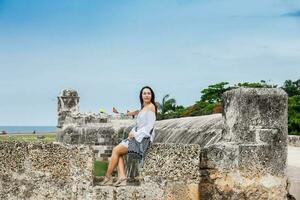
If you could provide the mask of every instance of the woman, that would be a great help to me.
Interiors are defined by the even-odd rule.
[[[144,137],[150,137],[150,141],[153,142],[155,134],[153,129],[151,136],[150,132],[153,127],[156,120],[157,111],[157,107],[155,103],[155,95],[152,89],[148,86],[144,86],[140,91],[140,95],[139,96],[141,105],[141,109],[131,112],[127,112],[127,115],[132,116],[137,115],[137,127],[136,131],[134,126],[130,132],[127,139],[123,139],[120,144],[113,148],[111,159],[109,163],[108,168],[106,172],[104,180],[101,183],[101,185],[108,185],[121,186],[127,184],[127,178],[125,174],[125,168],[123,156],[128,153],[128,146],[129,140],[135,138],[140,143]],[[119,177],[116,183],[113,183],[113,179],[111,175],[113,170],[118,165],[118,175]],[[113,110],[116,113],[118,113],[114,107]]]

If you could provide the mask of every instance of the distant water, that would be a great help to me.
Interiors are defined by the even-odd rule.
[[[9,134],[10,133],[33,133],[34,130],[37,133],[43,133],[56,132],[56,126],[0,126],[0,135],[2,131],[4,131]]]

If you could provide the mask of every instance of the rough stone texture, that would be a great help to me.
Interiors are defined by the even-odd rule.
[[[200,175],[199,171],[200,153],[200,146],[196,144],[189,145],[185,144],[168,144],[156,143],[151,147],[146,155],[144,168],[140,169],[140,184],[136,186],[126,186],[117,188],[109,186],[95,186],[93,195],[94,199],[137,199],[147,199],[151,200],[158,199],[195,200],[199,200],[199,189]]]
[[[238,88],[240,89],[231,90],[224,93],[223,98],[223,114],[225,122],[225,127],[228,140],[243,143],[247,142],[262,143],[271,143],[276,142],[280,143],[279,146],[284,146],[287,140],[287,94],[282,89],[264,88],[260,89],[248,88]]]
[[[155,184],[150,183],[140,186],[123,186],[119,187],[107,186],[96,186],[94,187],[92,199],[114,200],[118,199],[119,200],[138,200],[142,199],[147,200],[154,200],[167,199],[162,197],[164,197],[164,193],[163,188],[161,188],[159,184]]]
[[[201,153],[201,162],[200,164],[201,172],[200,197],[206,199],[286,199],[287,193],[286,163],[287,157],[287,95],[282,89],[258,89],[240,88],[225,92],[223,96],[223,106],[224,130],[222,139],[217,143],[203,149]]]
[[[287,95],[282,89],[256,89],[240,88],[225,92],[223,98],[224,102],[222,115],[218,114],[206,116],[165,120],[156,122],[155,127],[156,135],[153,146],[147,151],[144,168],[138,169],[138,173],[133,173],[140,182],[135,186],[127,186],[118,188],[106,186],[97,186],[97,182],[92,180],[92,165],[95,155],[105,156],[101,152],[110,153],[108,148],[125,138],[132,127],[134,120],[108,120],[107,122],[89,121],[82,123],[75,120],[70,123],[63,123],[63,132],[59,133],[58,137],[66,146],[59,144],[51,144],[12,142],[2,143],[0,159],[1,179],[0,191],[1,199],[129,199],[270,199],[287,199],[286,159],[287,155]],[[134,172],[126,158],[126,171]],[[83,147],[80,143],[84,143]]]
[[[57,127],[62,127],[65,121],[66,117],[72,113],[80,111],[79,110],[79,97],[77,91],[76,91],[73,89],[64,89],[66,90],[62,90],[60,96],[56,97],[58,98],[58,123]]]
[[[88,146],[67,146],[57,143],[33,142],[7,141],[1,141],[0,148],[0,199],[83,199],[90,198],[92,192],[90,190],[93,184],[93,171],[94,159],[93,150]]]
[[[287,179],[284,177],[278,177],[270,175],[252,174],[242,172],[244,171],[238,170],[223,171],[216,169],[212,170],[202,170],[203,175],[202,180],[200,187],[200,199],[234,199],[238,200],[251,199],[276,199],[281,200],[287,198],[286,183]]]
[[[287,94],[281,89],[266,88],[262,89],[244,88],[237,89],[225,92],[223,96],[224,106],[223,105],[225,128],[225,132],[224,137],[226,141],[235,142],[239,147],[239,167],[252,167],[251,163],[255,162],[255,167],[259,169],[263,168],[273,175],[285,175],[287,152]]]
[[[291,146],[300,147],[300,136],[293,135],[289,135],[288,138],[288,144]]]
[[[83,144],[92,145],[95,151],[96,159],[98,160],[107,161],[110,156],[112,152],[112,148],[116,145],[123,139],[127,137],[129,132],[134,124],[134,120],[113,120],[106,123],[97,123],[99,124],[94,123],[83,126],[79,126],[76,124],[65,124],[57,133],[57,141],[68,144]]]
[[[102,123],[106,123],[108,120],[108,115],[104,113],[86,113],[74,112],[70,112],[66,117],[64,123],[65,124],[76,124],[82,126],[83,126],[87,124]]]
[[[95,155],[97,160],[106,161],[111,155],[113,146],[119,143],[128,133],[134,124],[134,119],[123,116],[115,119],[115,118],[105,113],[83,113],[79,112],[79,97],[77,91],[72,89],[64,89],[58,97],[58,122],[57,141],[63,143],[77,145],[82,144],[93,145]]]
[[[69,144],[83,144],[104,145],[112,145],[116,143],[115,138],[116,140],[116,135],[111,123],[102,123],[102,124],[83,126],[76,126],[72,124],[66,125],[64,126],[62,130],[58,132],[58,140],[59,142],[63,142]]]
[[[170,182],[165,185],[161,185],[157,183],[146,183],[139,186],[130,186],[118,187],[118,188],[110,186],[95,186],[93,195],[93,199],[98,199],[113,200],[117,199],[124,200],[141,200],[139,199],[148,200],[199,200],[199,188],[198,184],[188,184],[180,182]]]
[[[150,180],[155,182],[168,181],[181,181],[183,182],[188,181],[196,183],[199,183],[200,179],[199,169],[200,157],[200,146],[195,144],[165,144],[157,143],[152,145],[151,149],[147,153],[145,159],[145,165],[141,171],[141,175],[148,181]]]
[[[79,112],[79,97],[77,91],[70,89],[63,90],[58,98],[58,122],[57,141],[63,143],[76,145],[83,144],[92,145],[97,160],[102,161],[108,161],[111,155],[113,147],[120,143],[122,139],[127,138],[129,132],[135,124],[135,120],[130,116],[118,115],[112,116],[105,113],[83,113]],[[126,175],[132,179],[138,174],[138,167],[137,163],[125,158],[126,170]],[[117,171],[115,170],[113,174]]]
[[[126,186],[117,188],[112,186],[100,186],[94,185],[93,174],[93,168],[94,156],[92,148],[86,145],[64,145],[60,143],[30,142],[10,141],[12,142],[1,142],[0,171],[0,199],[114,199],[186,199],[195,200],[199,199],[199,184],[200,180],[199,167],[200,149],[199,145],[169,144],[156,144],[152,146],[149,154],[147,154],[147,167],[142,169],[140,178],[142,183],[137,186]]]
[[[57,133],[57,141],[69,144],[83,144],[106,145],[114,145],[121,141],[120,140],[125,138],[128,133],[132,128],[135,124],[135,120],[129,119],[131,120],[111,120],[106,123],[95,123],[87,124],[83,126],[76,124],[65,124]]]
[[[173,143],[194,144],[198,144],[202,147],[210,145],[216,143],[220,141],[222,135],[223,125],[223,120],[221,114],[215,114],[211,115],[192,117],[187,117],[175,119],[162,120],[155,123],[155,131],[156,135],[154,141],[158,143]]]

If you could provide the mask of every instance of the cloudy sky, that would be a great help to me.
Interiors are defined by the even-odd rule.
[[[56,125],[57,97],[61,89],[72,88],[78,90],[80,97],[80,108],[82,112],[98,112],[100,106],[110,113],[113,105],[123,112],[127,109],[139,109],[138,92],[143,85],[151,85],[159,102],[165,94],[169,94],[176,99],[178,104],[186,106],[190,105],[200,98],[200,91],[209,85],[222,81],[227,81],[233,84],[240,82],[254,82],[262,80],[281,85],[288,79],[296,80],[300,78],[300,0],[253,0],[249,1],[233,0],[127,0],[111,1],[91,0],[0,0],[0,125]]]

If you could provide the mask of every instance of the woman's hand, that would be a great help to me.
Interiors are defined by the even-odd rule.
[[[112,111],[117,114],[119,113],[115,107],[113,107]]]
[[[134,136],[133,132],[130,132],[128,135],[128,139],[130,140],[134,138]]]
[[[126,115],[129,116],[134,116],[138,114],[140,110],[130,111],[128,109]]]

